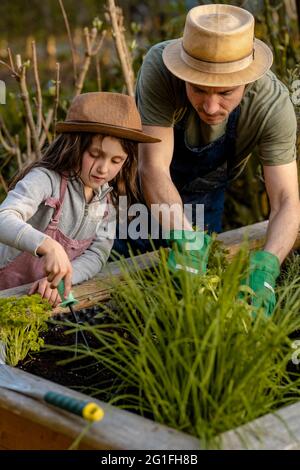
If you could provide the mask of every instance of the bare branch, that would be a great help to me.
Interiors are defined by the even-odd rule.
[[[9,69],[13,76],[17,75],[16,74],[15,71],[10,67],[12,66],[10,66],[5,62],[1,60],[0,59],[0,64],[4,66]]]
[[[70,28],[69,23],[66,12],[64,8],[63,1],[59,0],[60,8],[61,8],[65,24],[69,40],[71,50],[72,58],[73,70],[74,78],[74,82],[76,82],[77,78],[77,73],[76,56],[77,52],[75,47]]]
[[[37,120],[36,131],[38,136],[40,135],[42,126],[42,95],[39,76],[38,69],[37,59],[36,46],[35,41],[32,41],[31,45],[32,47],[32,54],[33,64],[34,76],[36,88],[37,104],[36,102],[37,108]]]
[[[20,156],[21,152],[20,148],[19,137],[20,136],[16,135],[14,140],[7,130],[3,120],[0,117],[0,143],[3,147],[8,153],[9,155],[8,157],[3,164],[1,168],[2,169],[10,160],[12,156],[16,156],[18,165],[18,168],[21,169],[22,165],[21,159]],[[6,140],[1,131],[1,127],[5,133],[6,130],[9,142],[9,144]]]
[[[26,68],[25,64],[22,64],[21,57],[20,55],[16,55],[16,63],[20,74],[18,79],[21,92],[21,98],[23,102],[25,111],[25,115],[27,126],[30,130],[33,146],[35,154],[35,159],[38,160],[41,158],[41,154],[38,137],[32,113],[32,111],[29,100],[29,96],[26,79]],[[28,135],[28,130],[25,134]],[[30,153],[27,155],[29,156],[32,154]]]
[[[21,156],[21,152],[19,139],[19,135],[18,134],[15,136],[16,150],[16,154],[18,166],[18,169],[21,170],[23,165],[22,163]]]
[[[14,146],[14,142],[13,138],[8,130],[4,121],[1,115],[0,116],[0,129],[2,129],[4,133],[4,135],[9,142],[10,145],[13,146]]]
[[[93,27],[90,34],[88,28],[84,28],[84,33],[85,41],[86,45],[85,58],[83,63],[78,77],[75,84],[75,96],[77,96],[81,93],[84,83],[85,78],[90,66],[91,60],[92,55],[94,54],[93,49],[97,35],[97,29]]]
[[[32,150],[31,149],[31,135],[30,128],[27,122],[26,124],[25,131],[26,137],[27,155],[27,160],[31,161]]]
[[[28,162],[28,158],[27,154],[23,152],[21,155],[22,160],[23,164],[29,163]]]
[[[121,33],[121,38],[124,54],[126,60],[130,83],[131,81],[132,85],[133,91],[134,89],[134,84],[135,80],[134,73],[132,65],[132,58],[129,51],[126,41],[125,35],[124,20],[122,9],[118,7],[119,8],[116,8],[118,16],[119,26]]]
[[[53,115],[54,109],[52,108],[50,108],[47,115],[46,120],[43,118],[42,117],[43,130],[42,134],[40,138],[40,148],[42,149],[45,143],[47,137],[49,143],[53,142],[52,141],[52,137],[50,131],[49,131],[51,123],[52,123],[53,119]]]
[[[55,93],[54,107],[53,118],[53,138],[57,137],[56,136],[56,129],[57,117],[57,113],[59,102],[60,82],[60,64],[58,63],[56,63],[56,74]]]
[[[120,13],[118,13],[114,0],[108,0],[108,11],[110,16],[112,27],[113,35],[117,51],[121,65],[127,89],[127,91],[130,96],[134,96],[134,84],[132,67],[130,66],[128,58],[126,42],[124,36],[124,28],[121,29],[119,25],[120,21]]]
[[[85,27],[84,30],[84,35],[86,46],[86,52],[88,56],[91,56],[91,37],[95,32],[95,28],[92,29],[92,32],[90,36],[89,29],[90,28]],[[97,35],[97,31],[96,29],[96,33]]]
[[[101,34],[101,36],[97,46],[95,48],[93,52],[93,54],[95,57],[96,73],[96,77],[98,89],[98,91],[101,91],[102,89],[101,70],[100,69],[100,51],[102,47],[104,41],[105,35],[106,37],[107,31],[105,30],[103,30]]]
[[[19,75],[21,73],[22,63],[21,55],[20,54],[16,54],[16,64],[18,71]]]
[[[100,67],[100,60],[99,53],[95,55],[96,74],[97,80],[97,85],[98,91],[101,91],[102,89],[101,70]]]
[[[15,147],[10,145],[5,139],[0,129],[0,142],[3,147],[8,153],[12,155],[16,155],[16,151]]]
[[[11,50],[8,46],[7,50],[10,63],[10,66],[14,74],[16,74],[14,63],[11,51]]]
[[[104,41],[105,35],[106,37],[107,31],[105,30],[103,30],[101,34],[101,36],[99,40],[98,44],[95,48],[92,53],[92,55],[97,55],[100,51],[100,50],[102,47]]]
[[[1,172],[0,173],[0,182],[3,187],[4,190],[7,194],[8,192],[8,186],[4,179],[4,178]]]
[[[0,168],[0,171],[2,171],[4,167],[8,164],[13,156],[13,154],[8,154],[8,155],[2,164]]]

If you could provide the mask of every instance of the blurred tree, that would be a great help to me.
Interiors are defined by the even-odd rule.
[[[1,0],[0,5],[0,38],[5,38],[11,42],[15,39],[25,37],[26,35],[34,33],[35,37],[39,39],[47,37],[50,33],[60,35],[65,33],[64,23],[59,6],[58,0],[45,0],[41,2],[40,0]],[[67,11],[71,26],[85,26],[90,23],[91,19],[101,13],[105,4],[105,0],[65,0],[64,4]]]

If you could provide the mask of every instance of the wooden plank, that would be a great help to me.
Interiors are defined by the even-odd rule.
[[[265,242],[268,224],[268,221],[264,221],[262,222],[247,226],[225,232],[218,235],[218,240],[222,241],[224,245],[229,249],[230,255],[234,255],[239,249],[243,241],[247,241],[250,249],[255,249],[262,248]]]
[[[118,280],[121,282],[122,270],[120,266],[120,262],[108,263],[104,270],[92,279],[72,288],[74,295],[79,301],[75,308],[80,309],[88,307],[109,299],[112,290]],[[244,240],[248,240],[250,249],[255,249],[263,247],[266,237],[268,221],[264,221],[259,223],[228,231],[218,235],[218,240],[222,241],[229,251],[229,258],[235,254]],[[134,271],[138,269],[144,269],[152,265],[153,266],[158,263],[159,259],[158,252],[153,252],[138,256],[133,259],[127,259],[126,262],[127,269]],[[21,296],[27,294],[31,284],[27,284],[11,289],[0,291],[0,297]],[[53,314],[62,313],[69,313],[69,309],[63,309],[59,307],[53,310]],[[300,231],[294,245],[294,249],[300,249]]]
[[[74,440],[70,437],[63,434],[57,431],[50,429],[42,424],[30,421],[22,414],[18,415],[13,413],[9,410],[0,409],[0,449],[5,450],[65,450],[69,448]],[[86,443],[84,446],[79,446],[79,449],[85,450],[89,449]]]
[[[116,284],[116,282],[121,282],[121,275],[122,271],[120,262],[112,262],[107,264],[104,270],[93,278],[79,285],[74,286],[72,290],[75,297],[79,302],[75,307],[77,310],[88,307],[95,304],[108,299],[113,288]],[[158,262],[158,251],[137,256],[132,259],[126,259],[126,269],[133,271],[140,269],[144,269],[148,267],[153,266]],[[0,298],[2,298],[14,296],[19,297],[27,294],[32,284],[32,283],[0,291]],[[53,314],[62,313],[69,313],[69,309],[65,308],[63,309],[59,307],[53,310]]]
[[[222,435],[223,449],[240,450],[250,449],[253,450],[300,450],[300,402],[292,405],[282,408],[275,413],[270,413],[236,429],[227,432]]]
[[[222,241],[229,251],[229,258],[233,256],[239,249],[241,245],[246,240],[251,250],[256,249],[262,248],[265,243],[268,224],[268,221],[264,221],[258,223],[236,229],[225,232],[218,235],[218,240]],[[300,243],[300,232],[299,235],[297,243]]]
[[[21,394],[0,388],[0,448],[16,450],[22,449],[51,450],[67,449],[82,430],[86,423],[81,418]],[[160,450],[203,450],[200,440],[196,438],[130,413],[94,399],[105,411],[105,417],[102,422],[95,423],[81,442],[80,448],[87,450],[103,449],[110,450],[116,449],[123,450],[147,449]],[[300,450],[300,402],[278,410],[275,414],[268,414],[240,427],[222,434],[222,448],[228,450],[241,450],[245,449],[260,450]],[[28,385],[38,388],[44,392],[50,390],[67,394],[80,399],[87,399],[87,396],[17,369],[15,369],[16,380],[22,380]]]
[[[45,441],[53,432],[55,441],[53,445],[60,449],[64,445],[68,446],[80,433],[85,425],[85,421],[81,418],[52,406],[15,392],[0,387],[0,446],[13,449],[28,448],[43,449],[49,444]],[[105,417],[101,422],[95,423],[83,439],[81,449],[118,449],[127,450],[142,449],[146,450],[183,449],[199,449],[200,444],[198,439],[123,410],[117,408],[100,401],[92,399],[104,409]],[[22,380],[25,384],[45,392],[50,390],[84,400],[90,399],[90,397],[17,369],[13,371],[17,381]],[[12,417],[17,417],[22,426],[19,430],[8,426],[7,420],[1,420],[1,414],[6,411],[6,416],[10,415],[14,426],[19,421]],[[13,436],[13,429],[20,441],[18,444]],[[31,434],[33,438],[24,435]]]

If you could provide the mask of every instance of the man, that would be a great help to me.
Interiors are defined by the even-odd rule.
[[[183,38],[164,42],[153,46],[146,56],[138,77],[137,88],[137,101],[145,132],[162,140],[152,145],[142,144],[140,148],[139,172],[142,191],[148,207],[155,204],[179,205],[180,209],[173,218],[168,242],[177,249],[170,251],[169,266],[173,269],[186,269],[192,272],[205,272],[210,240],[208,233],[203,237],[203,232],[192,232],[195,221],[195,212],[193,222],[187,220],[183,212],[183,203],[204,204],[204,227],[209,232],[220,231],[226,185],[242,171],[252,150],[258,146],[271,210],[266,242],[264,250],[251,254],[249,284],[256,294],[253,300],[254,305],[263,305],[267,313],[271,313],[275,305],[274,286],[280,270],[280,265],[292,247],[298,232],[300,217],[299,197],[296,158],[296,120],[294,110],[286,88],[269,69],[272,63],[272,53],[268,46],[254,37],[254,18],[248,11],[234,6],[212,4],[194,7],[187,15]],[[204,241],[201,248],[193,249],[188,253],[186,249],[187,240],[191,235]]]

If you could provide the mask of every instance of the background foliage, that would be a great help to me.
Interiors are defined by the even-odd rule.
[[[35,38],[38,61],[38,66],[43,102],[43,115],[45,120],[55,100],[56,63],[60,62],[60,92],[57,107],[57,119],[64,118],[67,107],[74,94],[74,79],[70,46],[62,13],[58,0],[47,0],[43,2],[36,0],[16,0],[12,1],[3,0],[0,4],[0,60],[9,63],[7,47],[11,49],[12,55],[21,54],[22,62],[26,64],[26,70],[30,104],[33,110],[33,116],[36,120],[35,98],[36,88],[32,66],[32,53],[31,42]],[[98,54],[91,59],[81,92],[101,90],[109,91],[126,92],[124,73],[114,43],[111,24],[107,10],[107,2],[103,0],[64,0],[64,5],[68,18],[75,48],[78,52],[77,63],[79,71],[85,59],[84,27],[92,28],[93,22],[97,25],[99,35],[103,30],[107,31],[103,44]],[[119,0],[118,4],[123,10],[125,30],[124,34],[135,76],[149,47],[160,41],[181,36],[187,11],[196,4],[213,3],[208,1],[183,0],[173,1],[160,0],[136,1]],[[241,6],[251,11],[256,17],[256,36],[264,40],[272,47],[275,59],[273,69],[280,79],[291,89],[292,83],[299,78],[299,46],[300,2],[293,0],[266,0],[222,2],[215,3],[227,3]],[[35,157],[26,137],[26,116],[21,98],[19,85],[6,66],[1,65],[0,70],[0,79],[5,81],[7,104],[0,106],[0,128],[3,134],[3,121],[14,141],[17,135],[21,156],[18,162],[17,155],[12,155],[0,143],[0,201],[5,197],[8,181],[19,168]],[[228,229],[262,220],[268,217],[269,207],[257,154],[254,152],[246,171],[228,190],[224,220],[224,228]],[[47,135],[46,143],[52,138],[53,122]]]

